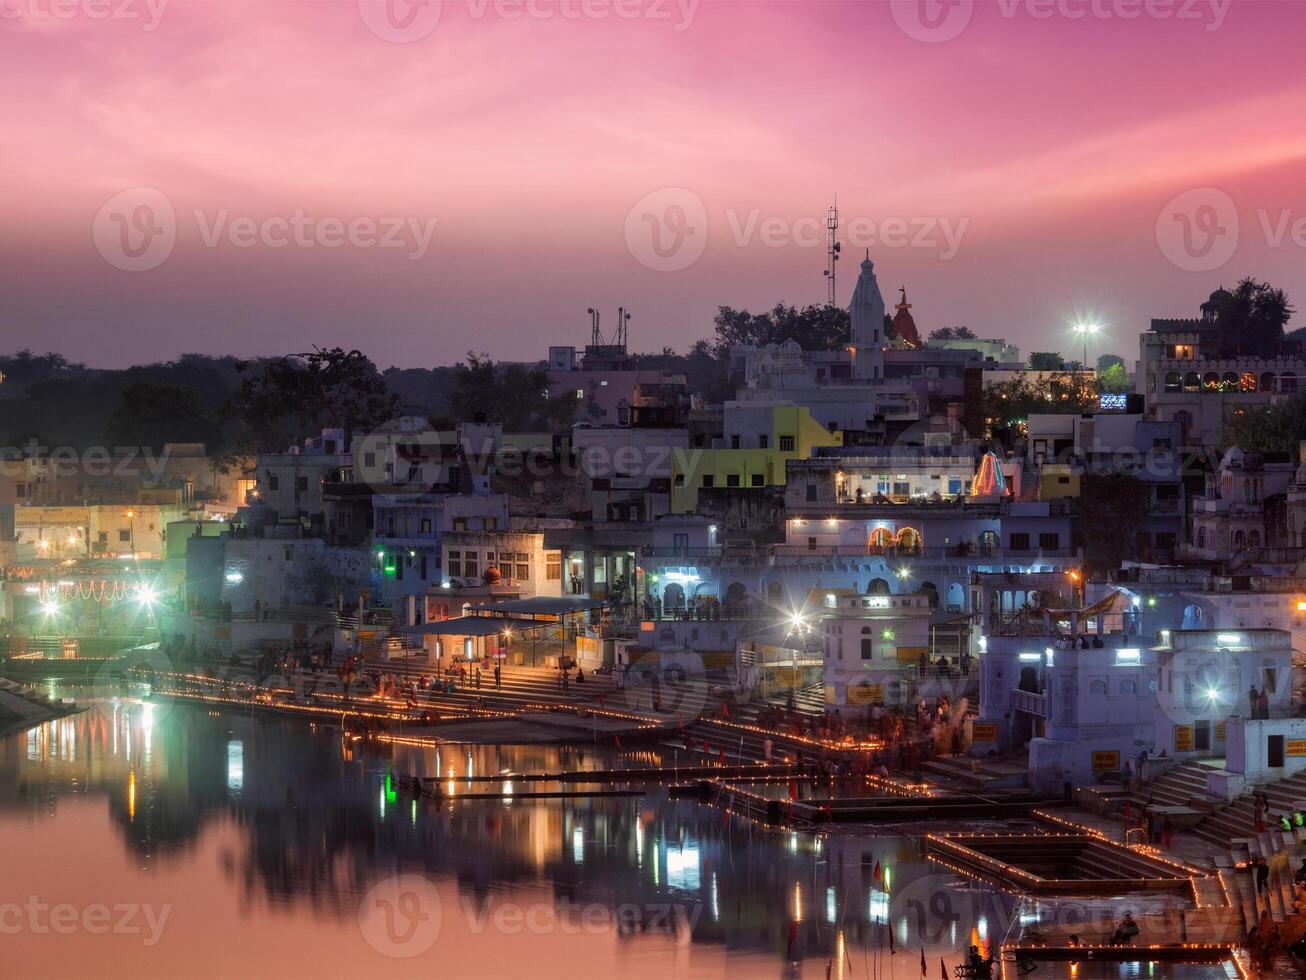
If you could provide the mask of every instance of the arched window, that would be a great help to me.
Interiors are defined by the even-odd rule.
[[[1185,372],[1183,379],[1183,390],[1189,392],[1197,392],[1200,388],[1200,379],[1198,373],[1194,371]]]
[[[870,554],[883,554],[894,542],[894,534],[889,528],[881,526],[873,529],[870,533],[868,541],[868,549]]]
[[[1234,549],[1242,549],[1245,545],[1245,536],[1243,530],[1239,529],[1233,533],[1232,541]]]
[[[1203,389],[1210,392],[1218,391],[1220,388],[1220,375],[1216,372],[1208,372],[1203,376],[1202,383]]]
[[[1200,525],[1197,530],[1197,547],[1200,549],[1205,549],[1207,537],[1205,525]]]
[[[1279,391],[1285,393],[1295,393],[1297,390],[1297,379],[1295,372],[1285,371],[1279,377]]]
[[[1225,372],[1222,377],[1221,386],[1222,390],[1230,392],[1239,390],[1240,380],[1238,374],[1234,372]]]
[[[1259,529],[1253,528],[1248,531],[1248,546],[1255,549],[1261,545],[1261,533]]]
[[[1108,692],[1107,681],[1100,679],[1095,679],[1090,684],[1090,695],[1100,695],[1105,696]]]
[[[1135,680],[1131,679],[1123,679],[1120,685],[1120,695],[1133,695],[1137,693],[1137,685]]]
[[[1259,387],[1260,392],[1271,392],[1275,390],[1275,385],[1276,377],[1274,372],[1265,372],[1260,376]]]
[[[1178,393],[1181,391],[1182,377],[1180,373],[1176,371],[1172,371],[1165,374],[1163,391],[1166,393]]]
[[[915,553],[920,550],[921,542],[921,535],[915,528],[905,527],[898,532],[896,543],[900,551],[911,553]]]
[[[939,605],[939,594],[938,589],[932,582],[926,581],[921,583],[919,590],[927,596],[930,609],[937,609]]]
[[[866,590],[866,594],[871,595],[891,595],[891,590],[887,581],[881,578],[876,578],[869,583]]]

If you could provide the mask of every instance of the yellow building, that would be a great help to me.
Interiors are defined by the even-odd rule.
[[[1051,463],[1044,463],[1039,472],[1039,480],[1038,499],[1044,501],[1076,497],[1080,496],[1081,476],[1079,470],[1069,464]]]
[[[731,409],[727,408],[727,441],[733,445],[723,448],[673,450],[672,509],[673,513],[692,513],[697,511],[699,490],[703,489],[784,487],[786,479],[785,461],[808,458],[816,447],[843,445],[842,432],[831,432],[814,419],[806,407],[776,404],[765,409],[769,414],[768,422],[747,433],[730,434]]]

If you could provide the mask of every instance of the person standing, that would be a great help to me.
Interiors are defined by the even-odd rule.
[[[1254,719],[1258,718],[1259,702],[1259,693],[1254,685],[1250,687],[1248,694],[1249,700],[1249,718]]]
[[[1268,720],[1270,716],[1269,713],[1269,702],[1267,689],[1263,687],[1259,694],[1258,703],[1258,717],[1263,720]]]
[[[496,663],[494,667],[494,678],[496,690],[501,690],[501,664]]]

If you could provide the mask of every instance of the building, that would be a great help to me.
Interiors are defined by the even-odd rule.
[[[1219,318],[1219,311],[1230,294],[1218,289],[1202,306],[1198,319],[1152,319],[1150,330],[1140,335],[1140,356],[1135,372],[1135,391],[1146,396],[1149,415],[1158,420],[1179,422],[1183,446],[1214,446],[1226,421],[1237,413],[1268,404],[1280,396],[1295,394],[1306,373],[1306,358],[1297,350],[1286,350],[1274,357],[1246,356],[1232,349]]]
[[[1217,472],[1208,476],[1206,494],[1193,500],[1191,520],[1191,535],[1185,550],[1190,557],[1224,562],[1258,555],[1267,545],[1279,542],[1267,503],[1274,497],[1284,499],[1295,480],[1295,469],[1290,463],[1267,463],[1258,454],[1247,454],[1234,446],[1225,453]]]
[[[928,659],[930,652],[931,597],[921,592],[891,596],[867,595],[848,589],[814,590],[807,604],[808,614],[821,636],[825,701],[828,707],[858,714],[867,713],[872,705],[903,706],[922,657]]]

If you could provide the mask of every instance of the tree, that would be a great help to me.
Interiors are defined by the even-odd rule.
[[[1097,387],[1100,393],[1127,393],[1132,390],[1132,379],[1125,370],[1122,362],[1117,361],[1117,363],[1111,363],[1105,368],[1099,367],[1097,374]]]
[[[1295,456],[1300,443],[1306,440],[1306,392],[1263,406],[1237,409],[1221,430],[1218,441],[1221,452],[1234,446],[1249,452]]]
[[[1061,355],[1056,352],[1031,352],[1027,362],[1029,370],[1042,371],[1059,371],[1063,369],[1064,363]]]
[[[1212,296],[1213,311],[1220,326],[1221,344],[1226,354],[1239,354],[1268,357],[1280,354],[1284,341],[1284,330],[1294,312],[1284,291],[1249,277],[1242,280],[1233,292],[1221,291]]]
[[[766,313],[756,314],[722,305],[714,318],[715,339],[710,348],[719,360],[728,357],[731,347],[751,343],[757,347],[794,340],[805,350],[830,350],[844,348],[850,341],[850,317],[848,311],[840,307],[827,305],[798,308],[780,303]]]
[[[1119,365],[1122,369],[1126,366],[1123,358],[1114,354],[1102,354],[1097,358],[1096,370],[1100,373],[1107,371],[1113,365]]]
[[[1103,573],[1117,569],[1128,558],[1144,557],[1135,554],[1137,534],[1149,512],[1150,498],[1148,485],[1133,475],[1121,472],[1089,473],[1083,476],[1077,504],[1079,520],[1085,544],[1084,564],[1089,573]]]
[[[128,446],[147,447],[160,452],[165,444],[181,442],[203,442],[209,447],[220,441],[220,426],[215,418],[203,409],[193,393],[177,386],[138,380],[123,391],[120,403],[108,420],[104,437],[107,446]]]
[[[303,437],[320,433],[325,428],[339,428],[345,431],[346,445],[351,437],[374,429],[397,414],[398,400],[387,387],[371,360],[357,350],[315,348],[312,352],[290,355],[267,362],[256,376],[245,379],[227,409],[239,428],[232,447],[235,452],[281,449]]]
[[[984,388],[982,410],[990,425],[1020,425],[1032,414],[1076,414],[1097,403],[1097,391],[1093,381],[1081,373],[1069,372],[1056,372],[1041,377],[1020,373],[1011,380],[988,385]]]
[[[945,326],[932,330],[928,337],[928,341],[974,340],[978,338],[968,326],[949,327]]]
[[[506,431],[528,431],[551,430],[571,425],[578,402],[574,397],[549,399],[549,371],[542,365],[531,366],[515,363],[495,363],[487,354],[468,352],[465,361],[455,366],[455,384],[449,399],[450,414],[456,419],[469,421],[482,416],[488,421],[501,423]]]

